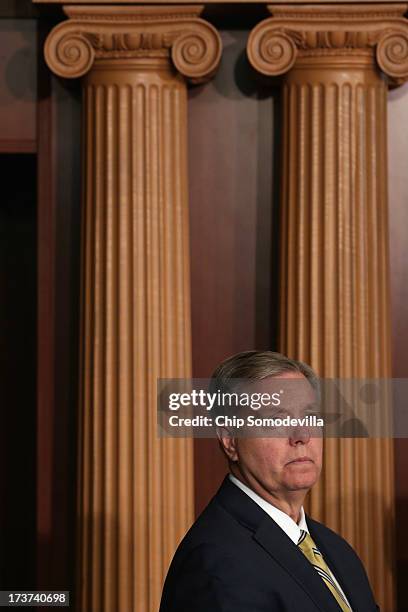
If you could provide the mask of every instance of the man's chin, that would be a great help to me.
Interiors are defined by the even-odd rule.
[[[307,491],[313,487],[316,482],[316,479],[297,479],[295,480],[287,483],[287,489],[291,491],[298,491],[302,490]]]
[[[306,471],[302,474],[294,474],[287,478],[286,487],[287,485],[288,490],[296,490],[309,489],[315,485],[318,479],[319,475],[317,468],[316,469]]]

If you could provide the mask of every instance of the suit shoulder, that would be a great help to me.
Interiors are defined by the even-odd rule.
[[[217,501],[214,497],[204,510],[197,518],[185,535],[180,544],[180,548],[190,547],[194,547],[201,543],[211,543],[211,541],[218,543],[228,541],[228,535],[236,532],[240,528],[238,523]]]

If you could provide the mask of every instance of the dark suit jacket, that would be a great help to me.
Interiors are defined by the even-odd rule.
[[[160,612],[339,612],[340,608],[320,577],[301,551],[263,510],[227,477],[217,493],[186,535],[177,550],[170,567],[163,590]],[[353,612],[374,612],[378,610],[363,566],[358,556],[346,541],[326,527],[307,516],[307,522],[312,537],[321,551],[352,606]]]

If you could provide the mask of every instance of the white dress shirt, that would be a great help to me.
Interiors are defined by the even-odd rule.
[[[299,522],[297,523],[288,515],[261,497],[233,475],[229,474],[230,480],[264,510],[278,525],[292,541],[297,546],[302,530],[307,531],[310,535],[306,520],[303,505],[301,508]],[[353,611],[341,587],[329,567],[330,573],[336,585],[350,607],[351,612]]]

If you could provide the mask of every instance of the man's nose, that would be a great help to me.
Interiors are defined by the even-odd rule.
[[[298,443],[305,444],[309,443],[310,437],[310,432],[308,428],[302,427],[294,427],[290,433],[289,440],[292,445],[297,445]]]

